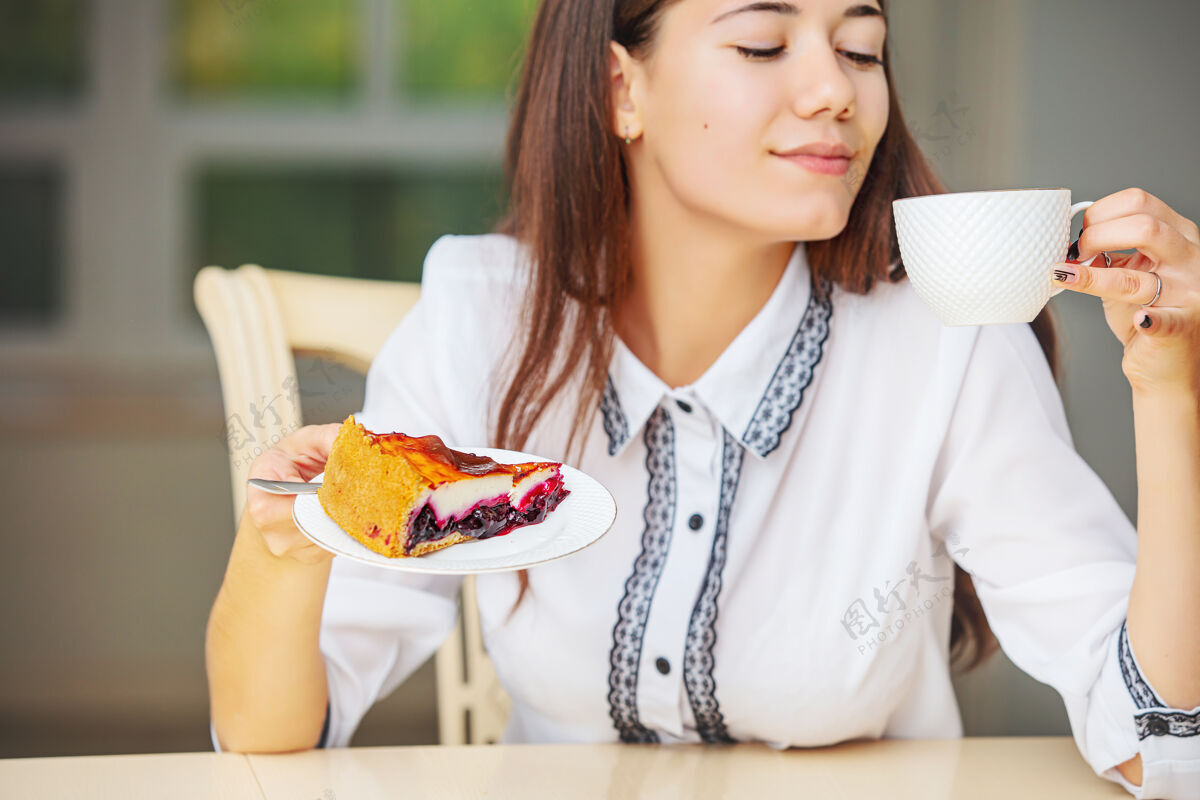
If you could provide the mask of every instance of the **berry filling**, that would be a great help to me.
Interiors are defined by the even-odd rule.
[[[490,505],[479,505],[461,519],[452,519],[440,524],[431,506],[427,504],[418,512],[412,522],[409,536],[405,546],[405,553],[411,553],[414,548],[422,543],[440,540],[457,532],[469,538],[481,540],[503,535],[519,527],[540,523],[569,493],[560,477],[556,476],[528,494],[516,508],[506,501]]]

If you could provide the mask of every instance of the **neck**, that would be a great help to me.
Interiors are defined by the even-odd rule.
[[[795,243],[755,241],[709,217],[701,217],[672,200],[668,203],[637,202],[633,202],[633,282],[616,322],[617,333],[634,355],[672,389],[697,381],[767,302],[786,268]]]

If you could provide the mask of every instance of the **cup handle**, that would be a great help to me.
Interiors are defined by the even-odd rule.
[[[1073,219],[1076,214],[1093,205],[1095,201],[1081,201],[1071,206],[1069,212],[1069,219]],[[1055,296],[1065,290],[1065,287],[1058,286],[1054,286],[1051,293],[1051,297]],[[1084,266],[1090,266],[1097,256],[1093,256],[1085,262],[1079,262]]]

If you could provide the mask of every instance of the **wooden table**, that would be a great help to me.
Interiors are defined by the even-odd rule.
[[[536,800],[540,798],[670,798],[675,799],[797,797],[905,800],[1046,798],[1055,800],[1129,798],[1122,788],[1094,775],[1069,737],[983,737],[954,740],[852,742],[824,748],[778,752],[764,746],[521,745],[501,746],[345,748],[276,755],[197,753],[0,760],[0,785],[8,798],[121,798],[150,797],[285,800],[365,800],[401,798],[468,798]]]

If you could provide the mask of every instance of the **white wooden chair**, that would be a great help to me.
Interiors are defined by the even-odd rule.
[[[392,330],[418,299],[419,284],[312,275],[266,269],[250,263],[232,271],[209,265],[196,274],[193,297],[214,345],[219,371],[228,436],[242,443],[229,449],[234,507],[239,518],[245,505],[246,481],[255,446],[268,446],[303,424],[294,356],[320,357],[364,374]],[[459,623],[435,656],[440,743],[447,744],[499,742],[511,706],[483,646],[473,577],[468,576],[461,587]]]

